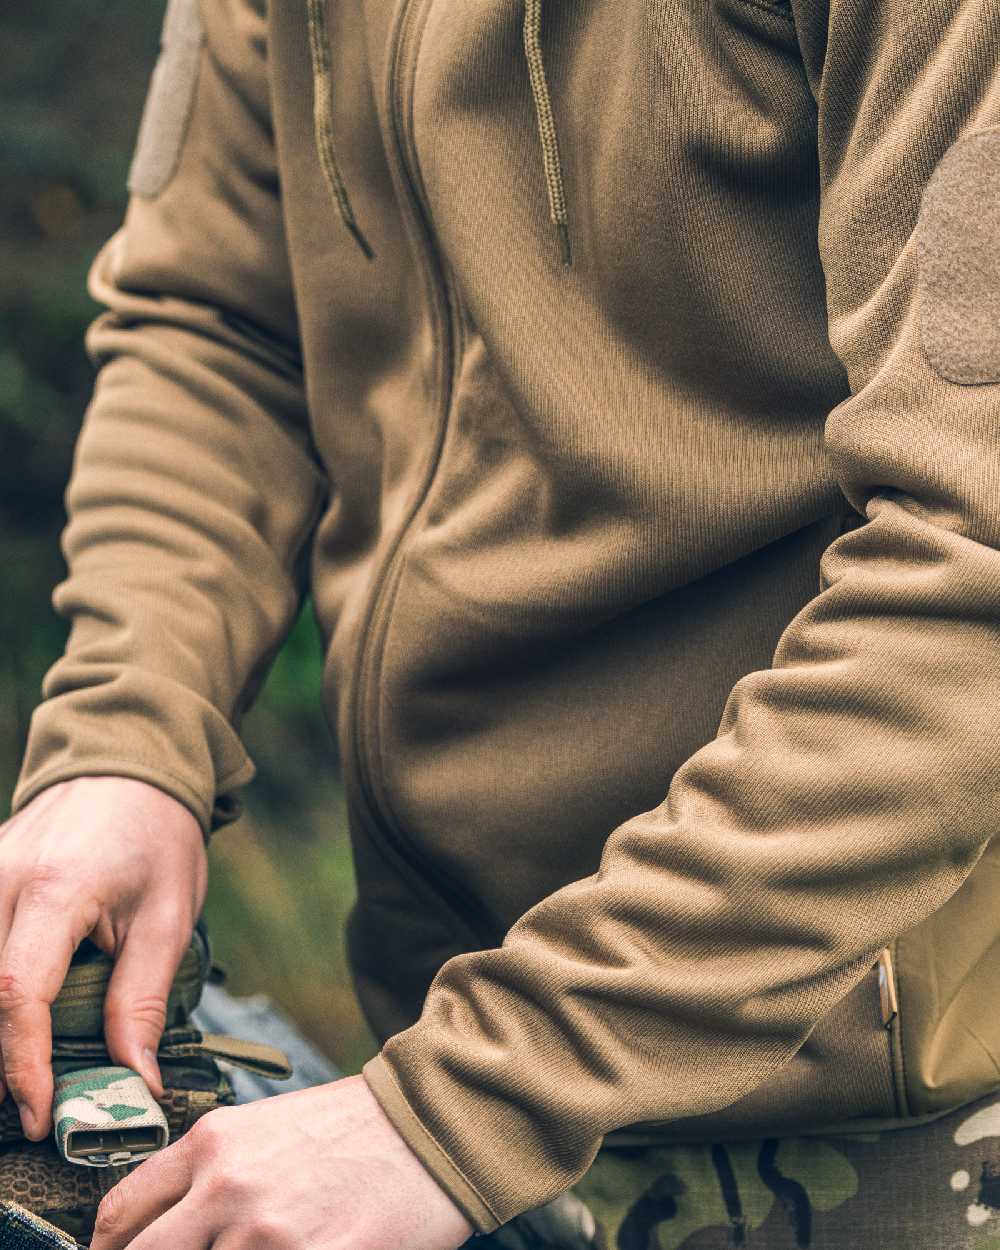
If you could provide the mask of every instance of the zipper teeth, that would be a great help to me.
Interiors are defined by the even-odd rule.
[[[380,666],[388,620],[380,622],[381,608],[391,603],[397,583],[398,558],[433,485],[446,436],[454,386],[456,359],[453,301],[445,265],[436,245],[429,214],[421,199],[422,184],[417,163],[407,144],[400,72],[415,16],[420,7],[416,0],[400,0],[404,6],[397,20],[389,65],[389,114],[402,182],[413,218],[423,238],[424,248],[418,251],[418,261],[423,266],[430,308],[437,324],[438,340],[442,347],[437,361],[438,419],[436,437],[423,482],[378,571],[362,628],[362,641],[348,720],[353,729],[352,753],[361,796],[370,819],[392,844],[400,858],[413,867],[431,868],[423,882],[448,906],[462,926],[484,943],[489,940],[479,933],[454,900],[464,898],[462,888],[425,862],[402,832],[386,802],[379,802],[368,760],[374,752],[362,750],[366,725],[372,725],[376,751],[380,740],[378,713],[366,715],[365,697]]]

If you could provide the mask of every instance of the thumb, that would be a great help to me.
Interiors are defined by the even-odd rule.
[[[110,979],[105,1002],[105,1032],[109,1053],[116,1062],[140,1072],[156,1097],[163,1095],[162,1083],[156,1052],[165,1026],[167,998],[187,944],[187,936],[155,929],[137,918],[124,940]]]

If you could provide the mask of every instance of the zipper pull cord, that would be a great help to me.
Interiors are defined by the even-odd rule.
[[[524,0],[523,39],[542,150],[551,221],[555,227],[560,241],[563,264],[569,267],[572,263],[565,194],[558,140],[542,56],[540,39],[542,0]]]
[[[333,125],[331,64],[325,6],[326,0],[307,0],[308,27],[313,80],[315,141],[324,178],[344,225],[353,236],[362,252],[370,260],[375,259],[375,253],[357,223],[336,158]]]

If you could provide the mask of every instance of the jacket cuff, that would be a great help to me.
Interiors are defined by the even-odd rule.
[[[427,1171],[472,1224],[479,1233],[488,1233],[497,1228],[501,1221],[480,1192],[418,1118],[405,1096],[383,1055],[379,1054],[365,1064],[362,1073],[370,1089],[394,1127]]]
[[[196,693],[161,675],[126,668],[98,684],[76,688],[43,701],[32,715],[22,767],[11,802],[11,814],[18,812],[43,790],[59,782],[81,776],[124,776],[147,782],[169,794],[193,813],[206,837],[239,817],[242,803],[229,792],[251,781],[256,770],[234,729],[216,707]]]

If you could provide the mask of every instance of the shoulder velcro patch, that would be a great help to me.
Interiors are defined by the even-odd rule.
[[[924,351],[932,367],[947,380],[966,385],[1000,382],[1000,128],[974,134],[954,145],[942,159],[924,192],[917,227],[921,329]]]
[[[161,51],[153,73],[139,129],[135,153],[128,176],[128,190],[140,196],[153,199],[166,187],[177,168],[193,104],[204,32],[198,0],[168,0],[161,41]]]

